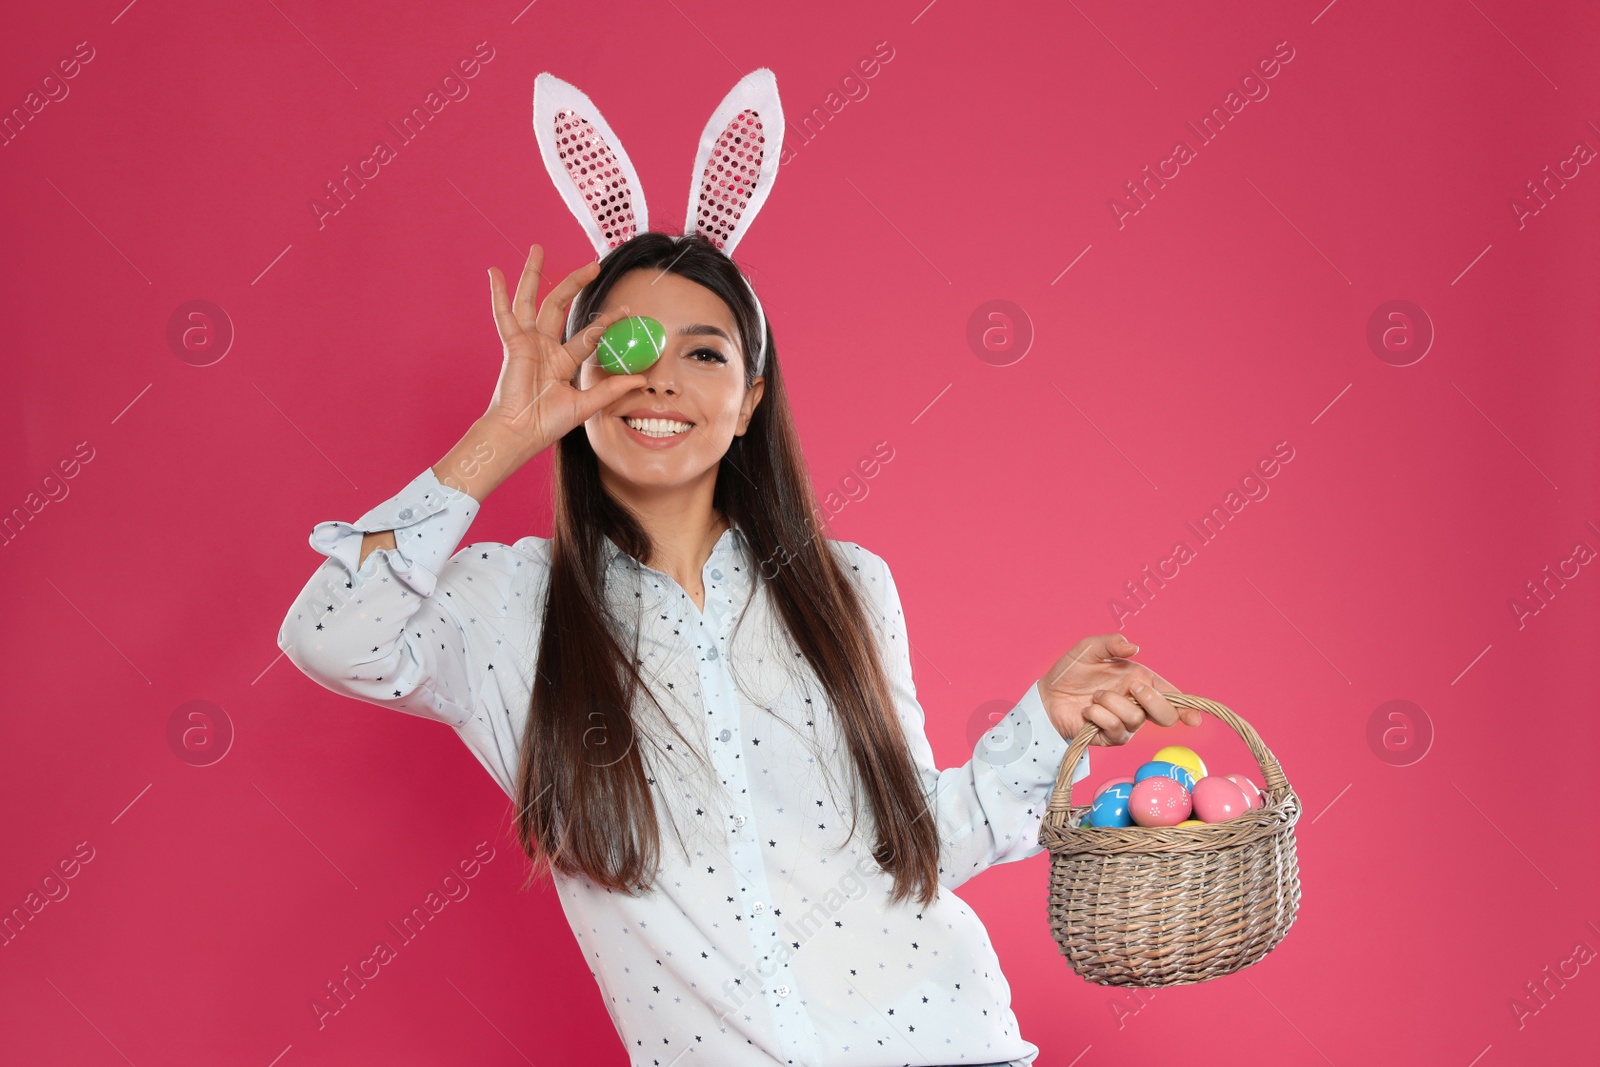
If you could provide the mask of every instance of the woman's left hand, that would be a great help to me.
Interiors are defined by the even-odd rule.
[[[1126,744],[1147,718],[1162,726],[1171,726],[1181,721],[1190,726],[1199,726],[1203,717],[1199,709],[1174,707],[1161,691],[1181,692],[1150,669],[1127,658],[1139,650],[1121,634],[1088,636],[1077,643],[1038,683],[1044,706],[1061,735],[1070,741],[1087,721],[1095,724],[1099,731],[1090,744],[1109,746]]]

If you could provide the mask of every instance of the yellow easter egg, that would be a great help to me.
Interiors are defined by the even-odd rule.
[[[1206,776],[1207,772],[1203,761],[1198,754],[1188,747],[1175,745],[1162,748],[1151,758],[1156,761],[1164,761],[1183,767],[1190,772],[1196,781]]]
[[[1201,820],[1191,819],[1179,823],[1178,826],[1191,826],[1208,825]]]

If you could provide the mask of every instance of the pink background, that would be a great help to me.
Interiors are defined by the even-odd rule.
[[[305,543],[315,521],[356,518],[440,457],[485,405],[499,365],[485,267],[514,272],[535,240],[563,274],[591,254],[544,172],[530,129],[533,76],[547,68],[590,92],[633,156],[660,229],[680,228],[696,134],[726,90],[751,68],[774,68],[790,125],[781,181],[739,256],[771,314],[816,485],[835,491],[881,440],[895,458],[834,502],[833,532],[884,555],[903,591],[931,742],[945,766],[964,761],[992,700],[1010,701],[1081,636],[1123,630],[1174,687],[1222,701],[1257,727],[1303,800],[1301,916],[1279,949],[1239,975],[1135,999],[1074,976],[1045,927],[1046,855],[989,872],[961,889],[993,933],[1023,1030],[1047,1064],[1526,1064],[1576,1056],[1600,994],[1593,656],[1600,578],[1591,562],[1519,622],[1510,601],[1600,536],[1596,493],[1596,233],[1600,178],[1591,162],[1521,225],[1509,203],[1583,144],[1600,149],[1595,7],[1508,2],[1152,4],[814,3],[785,10],[709,0],[653,4],[179,4],[114,0],[14,10],[0,39],[0,109],[14,109],[84,40],[94,56],[0,151],[8,373],[0,508],[59,494],[4,542],[9,698],[0,762],[0,910],[20,907],[81,841],[94,856],[0,953],[0,1061],[97,1065],[627,1062],[552,892],[525,892],[506,799],[446,727],[334,697],[277,657],[276,626],[319,559]],[[308,1004],[482,841],[494,850],[471,889],[321,1030]],[[482,41],[494,55],[416,139],[320,228],[309,204]],[[1108,605],[1283,440],[1294,459],[1142,609],[1118,620]],[[501,541],[549,531],[545,461],[497,492],[467,537]],[[1179,738],[1222,769],[1246,769],[1242,744],[1211,722],[1199,730],[1147,728],[1123,750],[1095,749],[1095,785]],[[1437,333],[1424,359],[1394,367],[1367,346],[1368,318],[1395,298],[1418,304]],[[218,305],[237,334],[224,359],[194,367],[166,341],[174,310],[198,298]],[[220,706],[235,735],[223,760],[192,767],[168,744],[168,721],[191,699]],[[1295,55],[1213,143],[1199,147],[1189,129],[1283,40]],[[1434,731],[1422,760],[1396,767],[1367,738],[1375,710],[1410,700]],[[1198,154],[1120,229],[1107,202],[1182,137]],[[972,317],[990,300],[1011,301],[1035,335],[1027,353],[969,347]],[[893,54],[868,81],[849,78],[882,41]],[[93,458],[49,482],[82,441]]]

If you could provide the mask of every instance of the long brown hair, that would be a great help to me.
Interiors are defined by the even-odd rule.
[[[553,466],[554,515],[550,575],[527,724],[520,748],[516,826],[519,843],[538,871],[584,874],[601,886],[628,893],[649,889],[660,860],[656,806],[638,742],[648,738],[632,711],[641,690],[659,708],[607,603],[603,533],[637,561],[651,560],[653,544],[645,528],[602,486],[598,459],[581,424],[557,442]],[[851,756],[853,799],[864,789],[877,832],[872,856],[894,878],[893,903],[915,894],[924,908],[938,892],[939,846],[935,822],[901,727],[861,594],[827,543],[785,392],[780,363],[769,324],[765,336],[764,391],[744,434],[733,438],[719,465],[711,505],[744,533],[759,565],[751,576],[754,593],[770,596],[788,635],[825,689],[837,730]],[[578,299],[577,322],[588,322],[618,279],[635,268],[668,271],[707,287],[730,307],[742,339],[746,388],[755,377],[750,344],[760,320],[735,263],[702,236],[644,232],[608,253]]]

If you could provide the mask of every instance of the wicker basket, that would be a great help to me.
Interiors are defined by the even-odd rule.
[[[1063,759],[1038,840],[1052,854],[1047,914],[1053,935],[1073,970],[1091,983],[1112,986],[1157,987],[1192,984],[1227,975],[1259,961],[1282,940],[1295,919],[1301,895],[1293,827],[1302,809],[1278,762],[1249,724],[1221,704],[1191,694],[1165,693],[1173,706],[1194,708],[1221,719],[1242,737],[1264,773],[1264,804],[1226,822],[1187,827],[1080,827],[1090,807],[1071,807],[1071,773],[1099,729],[1091,723],[1077,733]]]

